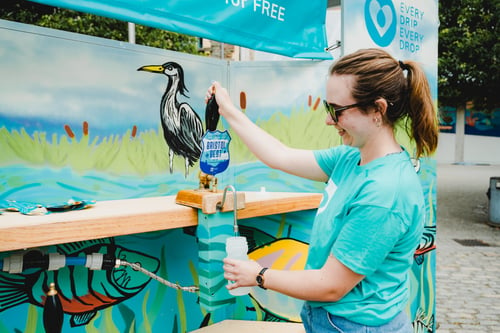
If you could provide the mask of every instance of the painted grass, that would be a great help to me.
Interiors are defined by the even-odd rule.
[[[81,137],[77,137],[72,130],[66,127],[66,134],[49,134],[42,132],[36,132],[31,136],[23,129],[10,131],[4,127],[0,128],[0,165],[26,164],[35,166],[68,167],[77,172],[83,172],[91,170],[103,171],[117,174],[133,174],[142,175],[162,173],[168,170],[168,148],[164,140],[161,129],[137,132],[135,128],[128,130],[122,135],[112,135],[102,138],[89,134],[88,125],[85,121]],[[339,145],[342,141],[333,127],[325,125],[325,113],[322,106],[316,104],[312,106],[304,106],[292,109],[290,117],[279,111],[274,113],[268,120],[255,120],[257,125],[287,145],[298,148],[319,149]],[[231,137],[230,152],[231,164],[237,164],[256,160],[237,135],[229,130]],[[176,156],[174,160],[174,170],[184,172],[184,159]],[[404,146],[409,147],[409,141],[403,130],[397,130],[398,139]]]

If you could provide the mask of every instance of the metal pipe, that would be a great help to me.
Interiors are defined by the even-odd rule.
[[[237,193],[233,185],[227,185],[224,190],[223,195],[222,202],[219,203],[215,206],[219,209],[222,210],[223,207],[225,203],[227,191],[229,187],[233,192],[234,197],[233,201],[234,221],[233,228],[235,236],[239,236],[239,228],[237,222]]]

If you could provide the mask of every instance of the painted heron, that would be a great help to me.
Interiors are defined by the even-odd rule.
[[[201,153],[201,140],[204,133],[201,119],[191,106],[185,102],[181,103],[177,100],[178,93],[186,97],[187,89],[184,82],[184,72],[182,66],[175,62],[168,62],[161,65],[149,65],[138,68],[138,71],[144,71],[163,74],[168,78],[167,87],[161,99],[160,111],[161,123],[165,140],[169,148],[169,163],[170,173],[173,173],[173,159],[175,154],[183,157],[185,161],[185,178],[188,175],[190,166],[197,162]]]

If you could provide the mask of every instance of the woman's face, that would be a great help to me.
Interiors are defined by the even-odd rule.
[[[338,119],[337,123],[334,122],[330,114],[327,114],[326,123],[328,125],[334,126],[337,130],[342,139],[343,144],[355,147],[362,148],[370,137],[374,127],[373,115],[364,113],[357,107],[353,107],[343,111],[337,115]],[[326,88],[326,101],[338,108],[364,101],[358,101],[354,100],[351,94],[351,90],[356,78],[352,75],[339,75],[335,74],[328,77]]]

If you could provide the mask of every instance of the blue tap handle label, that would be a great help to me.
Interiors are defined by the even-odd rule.
[[[215,175],[226,170],[229,164],[230,157],[229,154],[229,145],[231,138],[227,130],[222,132],[218,130],[214,131],[207,131],[202,138],[202,150],[200,158],[200,169],[205,173],[211,175]]]

